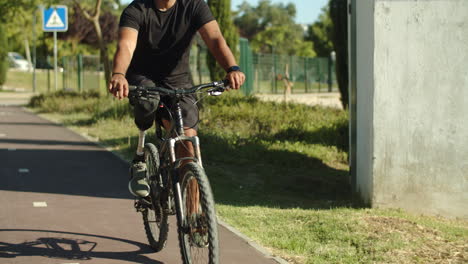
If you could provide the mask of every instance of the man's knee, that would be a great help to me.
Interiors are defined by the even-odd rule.
[[[197,130],[193,128],[185,127],[184,128],[185,135],[190,137],[198,135],[197,134]]]
[[[144,131],[149,129],[153,125],[155,118],[155,113],[158,107],[159,103],[159,97],[155,98],[139,98],[133,103],[134,111],[134,121],[136,125],[139,129]],[[130,82],[135,85],[142,86],[155,86],[155,83],[151,80],[143,76],[137,76],[132,77]]]
[[[155,118],[155,110],[147,109],[138,104],[134,104],[134,121],[136,125],[139,129],[144,131],[148,129],[153,125]]]

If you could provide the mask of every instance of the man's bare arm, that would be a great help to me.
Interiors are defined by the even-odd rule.
[[[231,50],[227,44],[216,21],[212,21],[207,23],[199,29],[199,33],[206,44],[211,53],[215,58],[222,68],[227,71],[231,66],[237,66],[235,58],[233,55]],[[242,72],[238,71],[234,71],[227,74],[226,78],[230,81],[230,86],[235,89],[239,89],[245,80],[245,76]]]
[[[109,86],[109,90],[112,94],[120,99],[128,96],[128,83],[125,77],[126,72],[129,66],[134,52],[137,44],[138,31],[132,28],[123,27],[119,29],[118,45],[116,53],[114,57],[113,70],[113,75]]]

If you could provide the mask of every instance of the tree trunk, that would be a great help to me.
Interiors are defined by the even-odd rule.
[[[97,0],[94,9],[93,16],[90,15],[86,10],[82,9],[81,4],[76,0],[72,0],[76,5],[85,18],[92,22],[97,36],[100,50],[100,58],[102,63],[103,63],[106,82],[106,87],[110,83],[111,75],[111,70],[110,63],[107,51],[107,46],[103,39],[100,23],[99,24],[100,10],[102,0]]]
[[[28,38],[25,34],[24,37],[24,41],[26,57],[28,62],[28,71],[31,71],[32,69],[32,64],[33,66],[32,62],[31,57],[30,47],[29,43]]]
[[[100,51],[100,57],[101,61],[103,64],[106,83],[106,88],[109,83],[110,83],[111,77],[111,70],[108,53],[107,51],[107,47],[103,39],[101,28],[99,22],[99,18],[98,18],[93,21],[93,24],[97,35]]]
[[[286,64],[285,69],[285,73],[283,78],[284,88],[285,86],[284,95],[284,100],[286,103],[291,93],[292,88],[293,86],[293,82],[290,81],[289,70],[289,64]]]
[[[344,109],[348,108],[348,100],[349,96],[348,91],[348,54],[347,31],[347,0],[330,0],[330,16],[332,20],[333,24],[333,37],[332,41],[336,54],[336,75],[339,88],[341,96],[341,101]]]
[[[219,25],[223,35],[234,56],[237,58],[238,56],[237,52],[237,48],[239,40],[238,36],[237,29],[234,25],[231,12],[231,0],[208,0],[207,2],[213,14]],[[216,59],[208,51],[207,56],[207,62],[210,73],[211,80],[219,80],[225,77],[226,73],[217,63]]]

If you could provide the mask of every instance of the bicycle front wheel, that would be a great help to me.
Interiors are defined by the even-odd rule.
[[[191,162],[186,164],[180,169],[182,182],[182,204],[184,211],[183,224],[179,223],[179,239],[182,258],[184,264],[219,264],[219,248],[217,223],[214,205],[214,199],[208,179],[203,169],[197,163]]]
[[[159,156],[157,149],[153,144],[149,143],[144,146],[144,153],[147,170],[146,176],[151,188],[149,200],[150,205],[144,210],[142,212],[145,231],[150,246],[157,252],[158,252],[164,248],[167,240],[168,232],[168,215],[162,208],[159,191],[160,192]]]

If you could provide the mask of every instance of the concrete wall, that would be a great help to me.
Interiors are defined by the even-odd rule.
[[[373,33],[369,33],[369,26],[357,23],[356,34],[363,31],[365,40],[373,43],[373,49],[365,51],[361,46],[357,48],[364,57],[363,62],[359,62],[360,52],[357,53],[357,67],[364,67],[366,72],[358,71],[356,76],[358,89],[357,112],[357,182],[363,192],[363,197],[376,207],[397,207],[420,213],[435,214],[446,216],[468,218],[468,0],[427,0],[423,1],[411,0],[360,0],[356,2],[372,2],[372,6],[363,6],[361,14],[357,5],[358,16],[370,13],[373,18]],[[373,57],[370,76],[367,67],[369,53]]]

